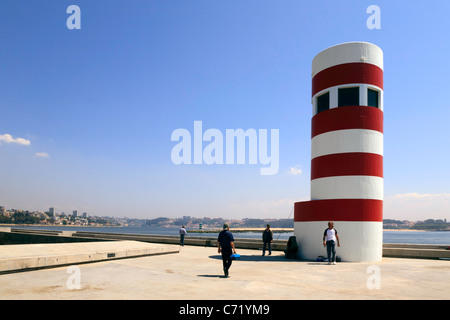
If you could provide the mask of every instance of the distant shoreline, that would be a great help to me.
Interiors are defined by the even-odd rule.
[[[230,231],[236,233],[252,232],[256,233],[258,232],[262,232],[266,229],[264,228],[230,228]],[[450,231],[450,230],[431,230],[409,229],[385,229],[384,227],[383,231],[407,232],[420,232],[437,231],[441,232]],[[195,233],[218,233],[223,230],[219,228],[211,229],[200,230],[196,229],[192,230],[186,228],[188,232]],[[271,228],[271,230],[275,233],[285,233],[294,232],[294,228]]]
[[[89,225],[54,225],[32,224],[0,224],[0,227],[8,227],[12,228],[17,227],[48,227],[69,228],[73,227],[78,228],[78,227],[95,228],[115,228],[132,227],[136,226],[111,226],[99,225],[95,226]],[[450,230],[428,229],[397,229],[383,228],[383,231],[408,232],[449,232]],[[265,229],[265,227],[255,228],[248,227],[236,228],[231,227],[230,230],[235,233],[252,233],[263,232]],[[196,229],[191,229],[187,227],[187,231],[191,233],[218,233],[223,230],[221,228],[203,229],[202,230]],[[287,233],[294,232],[294,228],[270,228],[275,233]],[[179,228],[179,226],[156,226],[162,228]],[[151,228],[151,226],[139,226],[141,227],[146,227]]]
[[[121,226],[111,226],[99,225],[95,226],[89,225],[56,225],[38,224],[0,224],[0,227],[16,227],[20,226],[39,227],[64,227],[62,228],[69,227],[90,227],[95,228],[108,227],[106,228],[115,227],[123,227]]]
[[[410,231],[414,232],[429,231],[439,231],[437,230],[428,230],[412,229],[395,229],[383,228],[383,231],[392,231],[401,232]]]
[[[383,228],[383,231],[388,231],[405,232],[407,231],[412,232],[446,232],[450,232],[450,230],[432,229],[395,229]]]
[[[266,229],[264,228],[230,228],[231,233],[232,232],[239,233],[253,232],[257,233],[258,232],[262,232]],[[195,230],[191,230],[187,229],[188,232],[195,233],[218,233],[224,229],[217,228],[213,228],[215,229]],[[284,233],[294,232],[294,228],[271,228],[271,230],[275,233],[286,232]]]

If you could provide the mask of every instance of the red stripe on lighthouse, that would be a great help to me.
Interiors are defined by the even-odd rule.
[[[316,114],[312,119],[312,138],[316,135],[335,130],[356,129],[364,129],[375,130],[383,133],[383,111],[375,107],[361,106],[346,106],[330,109]]]
[[[339,85],[354,83],[363,83],[377,86],[383,90],[383,70],[379,67],[375,65],[367,63],[347,63],[330,67],[321,71],[312,78],[312,97],[318,92],[327,88]]]
[[[337,154],[333,154],[316,157],[311,162],[311,180],[319,178],[335,176],[362,175],[383,177],[383,158],[380,154],[366,153],[341,153]]]
[[[365,199],[328,199],[326,200],[315,200],[295,203],[294,208],[294,222],[319,221],[371,221],[382,222],[383,210],[383,200]]]

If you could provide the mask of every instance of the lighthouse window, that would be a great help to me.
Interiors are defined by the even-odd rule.
[[[330,96],[329,92],[326,93],[321,95],[317,97],[317,113],[319,113],[323,111],[328,110],[330,105]]]
[[[359,100],[359,87],[351,87],[349,88],[342,88],[338,89],[338,107],[349,106],[358,106],[360,105]]]
[[[368,90],[368,106],[372,106],[378,108],[379,108],[379,92],[375,90],[369,89]]]

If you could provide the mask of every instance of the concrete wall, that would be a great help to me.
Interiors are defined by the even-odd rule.
[[[56,232],[51,231],[33,230],[23,230],[17,231],[13,229],[9,231],[0,230],[0,245],[23,244],[50,243],[60,243],[83,242],[87,242],[98,241],[100,240],[89,238],[81,238],[68,236],[68,234],[56,231]]]
[[[72,232],[14,229],[6,230],[0,228],[0,244],[25,244],[48,243],[86,242],[95,241],[99,241],[130,240],[153,243],[172,244],[179,244],[179,236],[173,236],[154,235],[138,234],[129,234],[94,232]],[[395,244],[384,244],[382,249],[383,253],[383,257],[410,258],[433,259],[450,259],[450,251],[447,246],[441,245],[427,245]],[[185,245],[216,247],[217,237],[201,237],[189,236],[185,238]],[[261,250],[262,248],[262,241],[258,239],[239,239],[235,234],[235,248]],[[272,245],[272,251],[282,251],[286,250],[287,244],[287,240],[275,240]],[[318,255],[327,255],[320,252]],[[338,248],[338,256],[340,248]]]
[[[426,245],[392,244],[385,244],[383,247],[383,257],[415,258],[424,259],[450,259],[450,253],[449,246],[439,245]]]
[[[179,244],[181,239],[177,236],[151,235],[141,234],[129,234],[107,233],[75,232],[73,236],[78,237],[87,237],[93,239],[104,239],[127,240],[134,240],[147,242],[171,244]],[[184,242],[185,245],[209,246],[213,247],[217,247],[217,237],[204,237],[186,236]],[[261,240],[253,239],[239,239],[235,233],[235,244],[236,248],[249,249],[262,249],[263,244]],[[272,244],[272,250],[277,251],[282,251],[286,249],[287,244],[287,240],[274,240]]]

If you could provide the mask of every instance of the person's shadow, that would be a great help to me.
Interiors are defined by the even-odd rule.
[[[261,261],[283,261],[285,262],[294,261],[297,259],[288,259],[284,256],[286,255],[276,254],[272,254],[274,255],[264,255],[266,256],[258,255],[242,255],[241,254],[240,259],[236,260],[237,262],[242,261],[260,262]],[[222,259],[222,255],[212,255],[208,257],[212,259],[220,260]]]
[[[264,255],[266,256],[258,255],[242,255],[241,254],[240,259],[236,260],[238,264],[239,262],[240,261],[256,262],[267,261],[272,261],[289,262],[298,261],[298,259],[288,259],[284,256],[286,255],[274,254],[276,255]],[[197,275],[198,277],[213,278],[228,278],[223,275]],[[220,255],[212,255],[208,258],[218,260],[222,260],[222,256]]]
[[[224,275],[197,275],[198,277],[213,278],[228,278]]]

